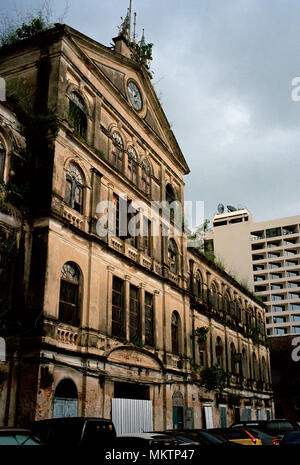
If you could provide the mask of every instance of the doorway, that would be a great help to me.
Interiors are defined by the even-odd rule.
[[[78,414],[78,394],[76,386],[74,382],[71,379],[67,378],[60,381],[55,389],[53,405],[53,418],[72,417],[76,417]]]

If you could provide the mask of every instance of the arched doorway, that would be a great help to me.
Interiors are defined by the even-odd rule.
[[[71,379],[67,378],[60,381],[56,387],[54,395],[53,408],[53,418],[70,417],[76,417],[78,414],[78,394],[76,386],[74,382]]]
[[[173,411],[173,429],[183,429],[184,427],[184,400],[182,395],[180,391],[176,391],[173,395],[172,399]]]

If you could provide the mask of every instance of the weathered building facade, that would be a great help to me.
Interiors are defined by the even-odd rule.
[[[17,343],[8,346],[6,362],[0,362],[4,374],[0,390],[0,424],[23,424],[31,420],[71,415],[107,417],[121,424],[121,412],[128,416],[136,414],[142,424],[154,429],[227,425],[241,416],[245,418],[269,417],[273,415],[269,352],[265,344],[265,318],[263,305],[251,294],[197,251],[187,247],[187,237],[174,217],[168,218],[163,206],[152,216],[153,203],[177,201],[183,214],[184,190],[183,177],[189,170],[152,86],[149,71],[136,46],[132,47],[125,26],[110,50],[66,25],[58,25],[39,36],[2,49],[0,71],[18,104],[16,111],[3,102],[2,114],[9,112],[24,125],[30,165],[31,209],[22,215],[22,304],[21,319],[28,328],[16,334]],[[9,184],[10,135],[1,119],[0,124],[0,140],[4,167],[1,181]],[[31,121],[20,108],[28,103],[43,130],[36,134],[26,128]],[[122,233],[122,204],[131,207],[126,217],[126,227],[130,220],[134,231]]]

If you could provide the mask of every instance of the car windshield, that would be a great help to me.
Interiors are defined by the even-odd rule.
[[[215,444],[227,443],[227,441],[223,438],[217,434],[211,434],[207,432],[202,431],[200,434],[204,437],[208,439],[211,442]]]
[[[40,445],[40,440],[37,438],[29,434],[23,433],[19,432],[21,433],[7,433],[2,435],[1,433],[0,438],[0,445]]]

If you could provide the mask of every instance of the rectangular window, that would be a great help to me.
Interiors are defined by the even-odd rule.
[[[281,228],[270,228],[272,229],[267,229],[266,232],[266,236],[267,238],[272,237],[281,236]]]
[[[271,252],[268,253],[268,258],[276,258],[280,257],[280,253],[278,252],[274,253],[276,252],[269,253]]]
[[[260,240],[264,238],[264,231],[257,231],[255,232],[251,232],[250,237],[251,240]]]
[[[277,335],[282,335],[286,334],[286,328],[274,328],[274,334]]]
[[[278,268],[282,267],[281,266],[281,264],[279,263],[270,263],[269,266],[269,268],[273,269]]]
[[[300,327],[298,326],[293,326],[292,328],[292,332],[294,333],[298,333],[296,334],[300,333]]]
[[[271,298],[271,300],[275,301],[278,300],[282,300],[284,299],[283,295],[272,295]]]
[[[124,337],[124,304],[123,299],[124,281],[114,276],[113,278],[112,295],[112,335],[117,336]]]
[[[299,294],[291,293],[289,295],[290,300],[291,299],[299,299],[300,297],[300,295]]]
[[[296,322],[300,322],[300,315],[293,315],[289,318],[291,318],[291,321]]]
[[[296,282],[298,283],[294,282],[288,282],[288,287],[291,288],[295,288],[299,287],[299,285],[300,283]]]
[[[286,321],[285,317],[275,317],[273,318],[274,324],[285,323]]]
[[[278,290],[283,288],[283,285],[281,284],[271,284],[271,290]]]
[[[147,292],[145,292],[145,344],[150,346],[154,346],[154,318],[153,299],[153,295]]]
[[[278,274],[270,274],[270,279],[278,279],[282,278],[282,276],[279,272]]]
[[[290,304],[290,309],[293,310],[300,310],[300,304]]]
[[[142,342],[141,339],[140,315],[139,298],[139,289],[131,284],[130,286],[130,300],[129,304],[130,318],[129,327],[130,337],[130,341],[135,343]]]
[[[288,266],[297,266],[298,262],[296,261],[289,261],[287,259],[285,265]]]
[[[288,256],[292,256],[297,255],[298,251],[297,253],[297,250],[288,250],[284,253]]]
[[[256,271],[264,270],[264,265],[253,265],[253,270]]]
[[[284,311],[284,306],[277,305],[273,305],[275,306],[272,306],[272,311],[275,312],[280,312]]]
[[[286,274],[287,277],[294,277],[299,276],[299,272],[297,271],[287,271]]]

